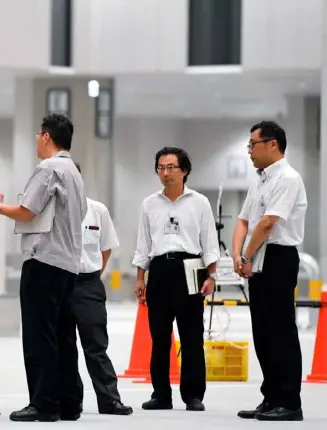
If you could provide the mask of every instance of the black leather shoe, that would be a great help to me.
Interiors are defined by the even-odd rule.
[[[169,410],[173,409],[173,406],[171,400],[170,402],[166,401],[162,401],[157,399],[150,399],[150,400],[142,404],[142,408],[146,410]]]
[[[35,407],[31,406],[27,406],[21,410],[12,412],[10,415],[10,420],[14,421],[31,422],[37,421],[44,422],[54,422],[59,420],[60,416],[59,414],[47,413],[40,413]]]
[[[125,406],[122,402],[116,400],[103,406],[99,407],[99,414],[103,414],[122,415],[129,415],[133,413],[133,409],[129,406]]]
[[[81,416],[81,414],[79,413],[74,414],[66,413],[62,413],[60,416],[60,420],[65,421],[77,421]]]
[[[266,421],[303,421],[303,415],[302,410],[301,408],[296,410],[290,410],[283,407],[278,407],[266,412],[261,412],[257,413],[255,417],[257,420]]]
[[[192,400],[191,400],[187,403],[186,408],[187,411],[205,411],[205,407],[203,403],[198,399],[194,399]]]
[[[246,419],[252,419],[256,418],[257,413],[264,413],[269,411],[272,409],[267,402],[263,402],[254,410],[243,410],[239,411],[237,415],[241,418]]]

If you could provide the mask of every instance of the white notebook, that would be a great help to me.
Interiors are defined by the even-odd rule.
[[[34,216],[32,220],[27,222],[17,221],[16,220],[15,225],[14,234],[34,234],[47,233],[52,230],[54,215],[55,217],[55,205],[56,197],[55,195],[49,199],[49,201],[43,210],[38,214]],[[18,195],[18,205],[21,202],[22,194]]]
[[[206,269],[202,259],[201,258],[198,258],[194,259],[186,259],[183,261],[184,265],[185,272],[187,285],[188,287],[189,294],[198,294],[202,287],[198,285],[198,280],[197,271]]]
[[[265,256],[265,255],[268,239],[266,239],[263,243],[258,249],[255,254],[254,257],[252,268],[252,272],[255,273],[260,273],[262,272]],[[244,253],[250,241],[251,237],[252,236],[247,236],[246,240],[243,247],[243,248]]]

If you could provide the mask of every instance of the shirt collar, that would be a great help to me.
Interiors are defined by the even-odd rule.
[[[264,169],[257,169],[257,173],[263,180],[268,179],[275,175],[280,169],[286,167],[288,164],[287,160],[284,158],[282,158],[282,159],[276,162]]]
[[[60,157],[71,158],[71,155],[69,151],[63,150],[61,150],[59,151],[52,156],[55,157]]]
[[[184,184],[184,189],[183,194],[178,198],[182,198],[181,197],[186,195],[194,193],[193,192],[193,190],[192,190],[185,185]],[[158,193],[160,194],[164,197],[166,198],[165,194],[164,193],[164,189],[163,189]]]

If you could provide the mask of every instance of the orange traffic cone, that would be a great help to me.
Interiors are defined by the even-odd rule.
[[[325,285],[321,295],[321,299],[322,305],[319,311],[319,315],[317,327],[314,354],[311,374],[307,376],[306,382],[316,382],[323,383],[327,382],[327,305],[327,290]]]
[[[151,382],[150,368],[150,364],[152,348],[152,343],[148,319],[148,309],[146,304],[139,303],[138,308],[133,339],[130,360],[128,369],[124,373],[123,375],[118,375],[119,378],[139,378],[145,379],[139,382]],[[171,363],[170,361],[171,383],[179,382],[179,371],[174,335],[172,333]]]
[[[119,375],[120,378],[144,378],[150,376],[150,362],[152,343],[149,329],[147,305],[139,303],[138,307],[131,352],[129,366],[123,375]]]

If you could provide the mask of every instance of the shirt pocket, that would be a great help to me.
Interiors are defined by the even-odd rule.
[[[96,227],[90,228],[90,225],[89,227],[84,229],[83,236],[83,245],[98,245],[100,241],[100,231],[99,227]]]

